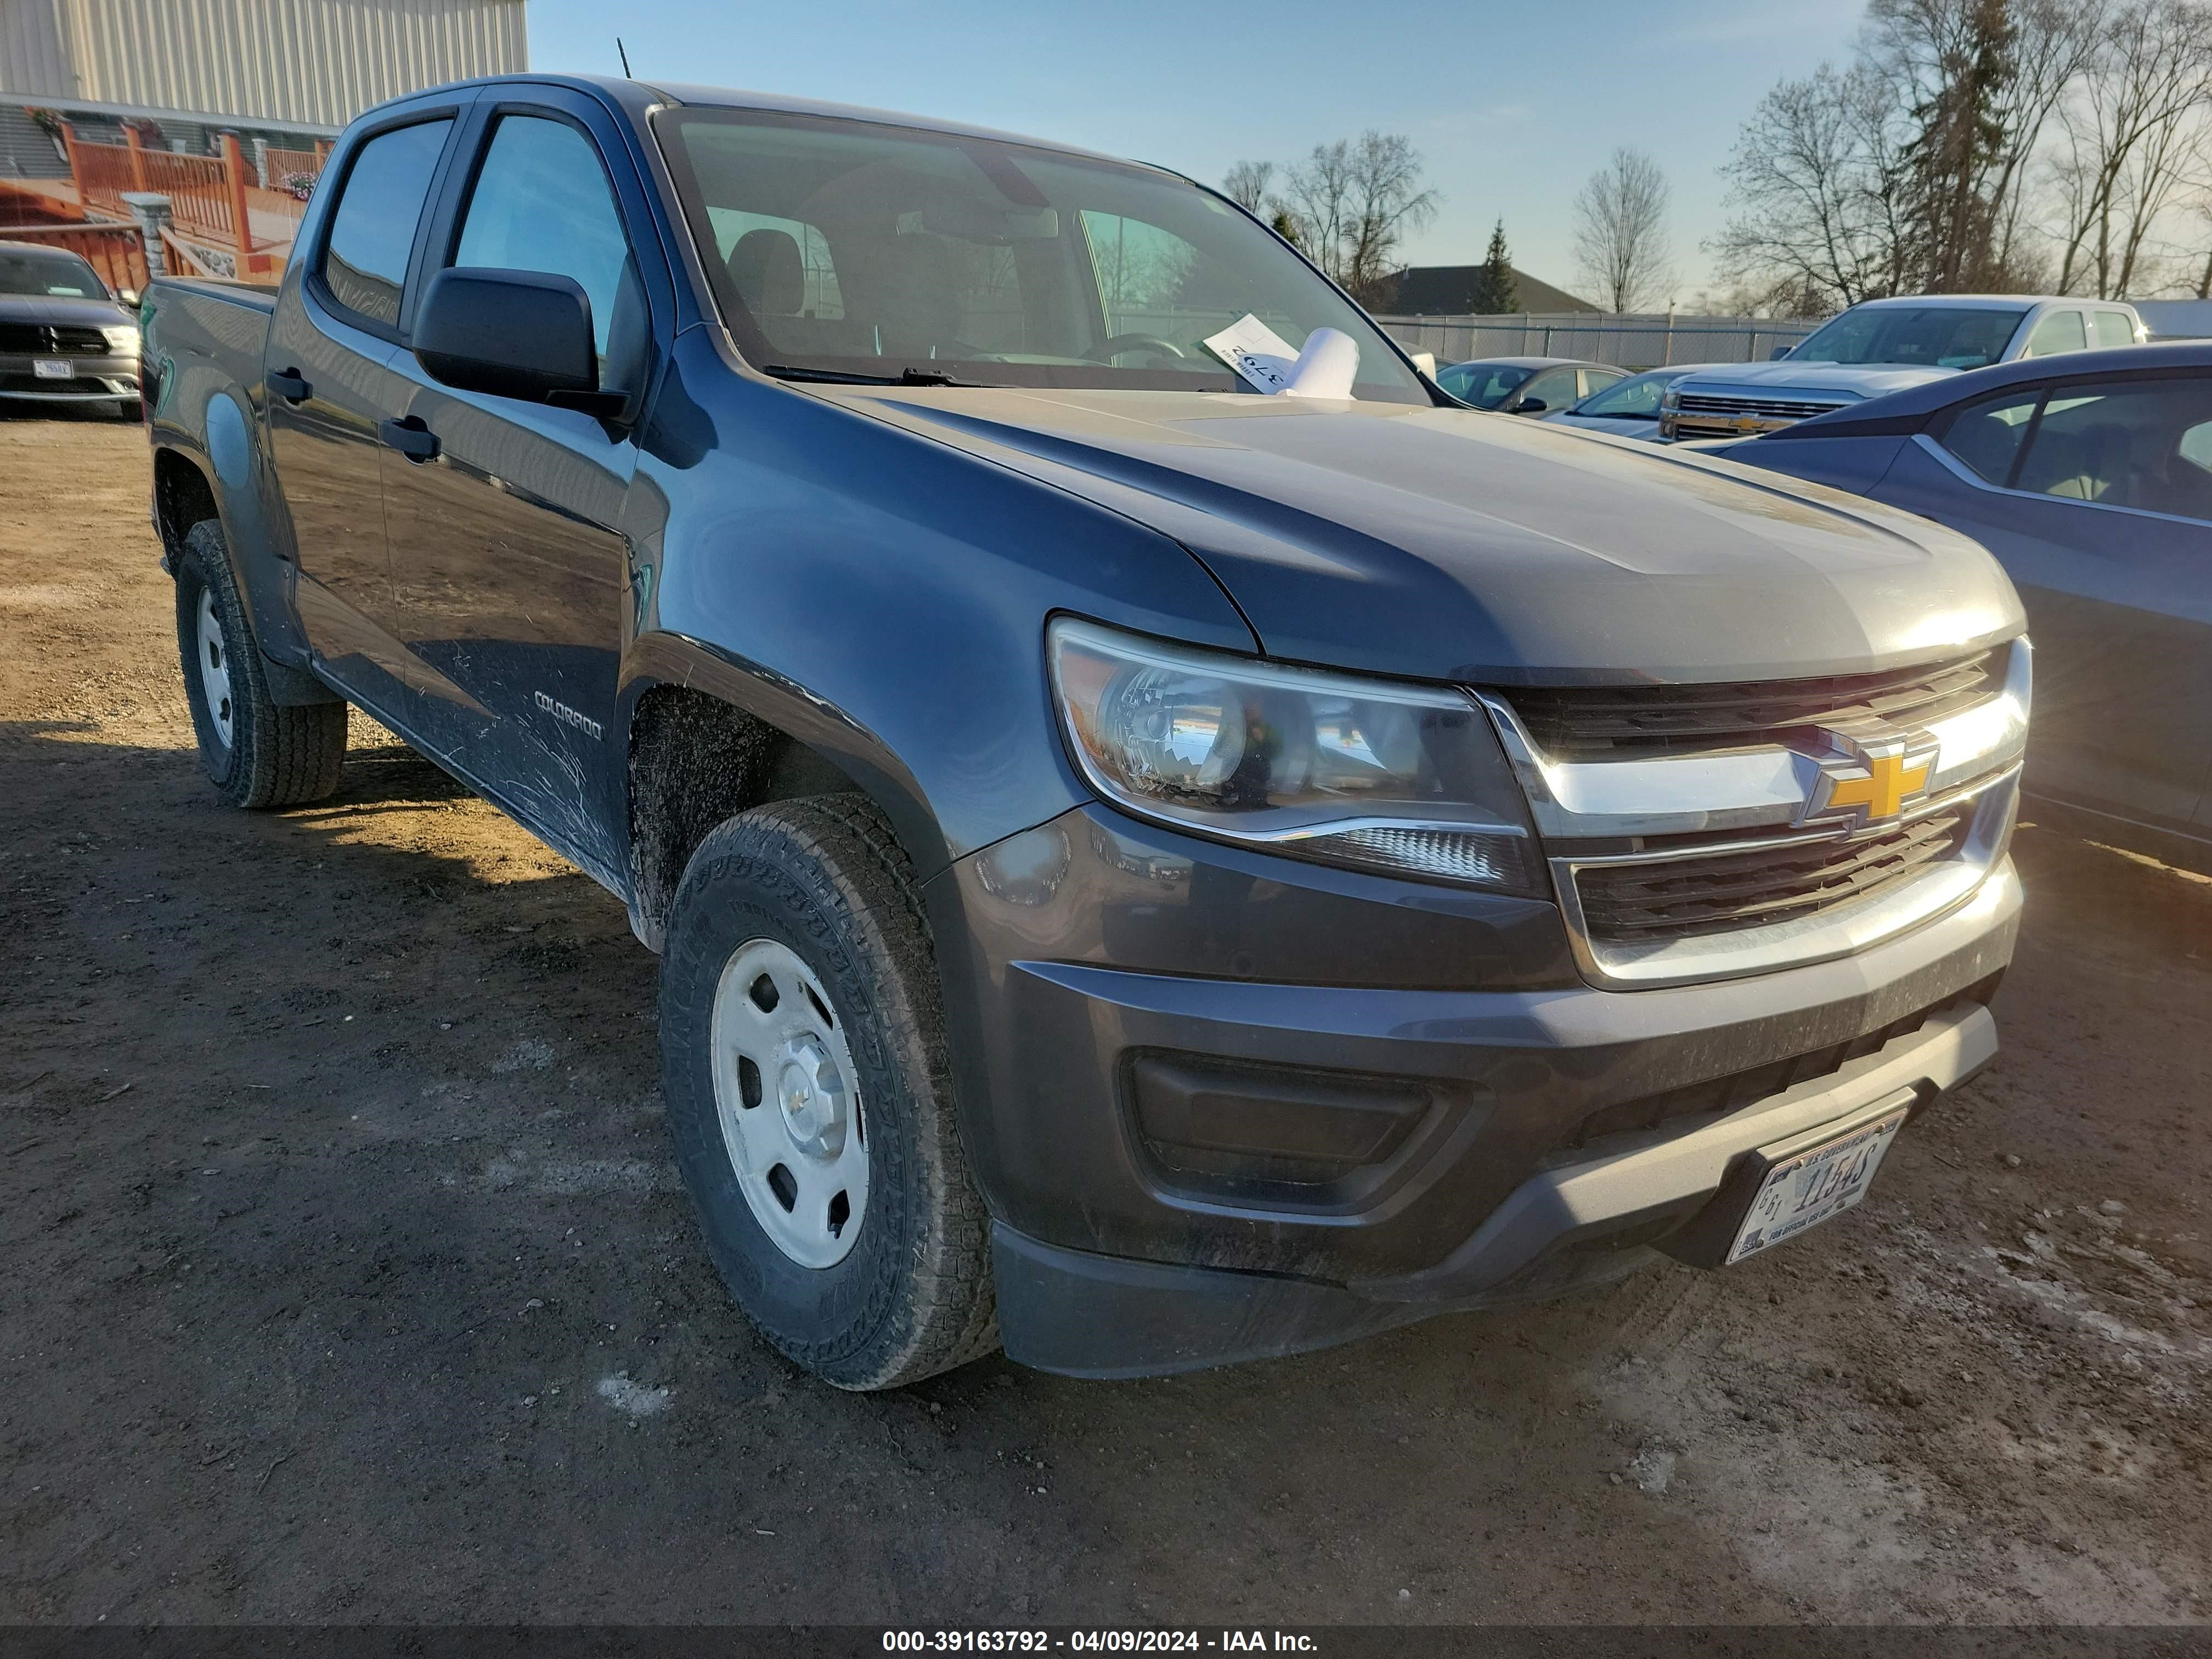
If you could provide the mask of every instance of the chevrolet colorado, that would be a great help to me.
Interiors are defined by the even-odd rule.
[[[202,765],[224,799],[247,808],[309,802],[334,788],[358,704],[618,895],[659,965],[663,1103],[708,1249],[735,1299],[779,1351],[841,1387],[891,1387],[990,1352],[1079,1376],[1146,1375],[1322,1346],[1450,1310],[1556,1294],[1657,1259],[1719,1267],[1858,1202],[1894,1133],[1993,1057],[1992,992],[2013,949],[2021,894],[2007,852],[2030,689],[2021,611],[2001,570],[1971,540],[1890,508],[1738,467],[1458,406],[1293,249],[1224,198],[1158,169],[954,125],[710,89],[532,76],[447,87],[377,107],[343,135],[276,289],[165,279],[151,289],[146,357],[154,492]],[[1297,352],[1261,375],[1224,337]]]

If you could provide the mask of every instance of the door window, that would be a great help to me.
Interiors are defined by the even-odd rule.
[[[509,114],[499,119],[471,194],[453,263],[455,266],[517,270],[570,276],[582,287],[590,301],[596,345],[603,363],[608,353],[610,332],[623,299],[630,251],[605,172],[592,143],[578,129],[554,118]],[[640,301],[634,278],[629,287],[629,304]]]
[[[1624,372],[1609,368],[1592,368],[1580,371],[1580,397],[1586,398],[1626,377]]]
[[[2014,487],[2057,497],[2212,520],[2212,385],[2196,378],[2110,381],[2056,388],[2044,407],[2014,476]]]
[[[362,146],[347,173],[322,261],[320,276],[331,297],[345,309],[388,329],[398,323],[406,270],[434,172],[452,125],[450,118],[423,122],[379,134]]]
[[[1547,370],[1538,375],[1525,389],[1516,407],[1524,408],[1533,400],[1541,400],[1548,410],[1554,411],[1568,407],[1576,401],[1576,372],[1573,368]]]
[[[2084,349],[2087,343],[2081,313],[2071,309],[2051,313],[2036,325],[2022,356],[2039,357]]]
[[[1951,415],[1937,438],[1944,448],[1987,481],[2001,486],[2008,483],[2044,388],[2040,385],[2011,388],[1960,407]]]
[[[2127,313],[2107,310],[2100,310],[2094,313],[2098,346],[2101,348],[2125,347],[2136,343],[2134,326]]]

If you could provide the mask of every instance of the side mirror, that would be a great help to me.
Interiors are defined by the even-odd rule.
[[[136,288],[125,287],[119,289],[117,295],[118,302],[125,307],[136,309],[141,302],[141,295]]]
[[[415,319],[414,355],[432,377],[446,386],[493,396],[573,408],[599,416],[619,411],[622,395],[600,392],[590,300],[580,284],[568,276],[526,270],[463,267],[441,270],[428,286]]]
[[[1530,398],[1516,404],[1513,412],[1522,415],[1533,415],[1547,411],[1549,406],[1544,398]]]
[[[1794,347],[1784,343],[1772,348],[1770,352],[1770,361],[1778,361],[1787,358]]]

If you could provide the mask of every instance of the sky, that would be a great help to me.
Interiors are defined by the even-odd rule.
[[[1479,263],[1495,219],[1502,216],[1516,266],[1549,283],[1584,293],[1573,258],[1571,201],[1585,180],[1623,143],[1653,154],[1671,183],[1677,295],[1686,305],[1712,273],[1701,244],[1724,223],[1723,164],[1746,115],[1774,83],[1846,55],[1862,10],[1850,0],[1555,0],[1550,4],[1402,0],[1389,7],[1303,0],[831,0],[769,6],[661,0],[631,9],[596,0],[528,0],[532,68],[617,74],[617,33],[639,79],[735,87],[898,110],[1024,133],[1158,164],[1215,185],[1238,159],[1296,160],[1314,146],[1372,127],[1411,137],[1442,199],[1437,219],[1403,248],[1408,264]]]

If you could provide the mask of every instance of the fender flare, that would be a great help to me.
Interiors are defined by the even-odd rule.
[[[876,734],[842,709],[762,665],[689,636],[664,630],[639,635],[625,651],[617,691],[617,718],[627,752],[638,702],[648,690],[665,685],[696,690],[753,716],[811,748],[839,767],[886,814],[921,880],[945,868],[955,855],[917,778]],[[629,780],[625,775],[623,797],[629,806]]]

